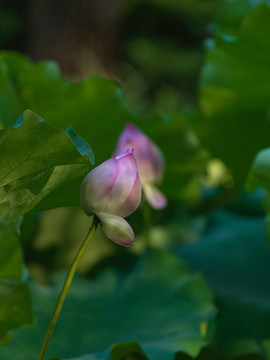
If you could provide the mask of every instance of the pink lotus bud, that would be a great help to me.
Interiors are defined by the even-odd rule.
[[[141,199],[141,186],[137,170],[137,166],[133,150],[128,149],[127,151],[104,162],[89,173],[82,182],[80,192],[81,206],[88,216],[95,214],[99,219],[105,233],[110,239],[119,244],[125,246],[131,246],[135,239],[133,231],[129,224],[123,218],[134,212],[139,206]]]
[[[153,185],[161,182],[164,170],[164,159],[160,150],[153,142],[153,141],[142,132],[134,125],[132,123],[128,123],[125,127],[119,138],[119,139],[115,153],[120,154],[130,148],[134,148],[134,155],[136,159],[141,182],[146,198],[153,208],[158,209],[164,208],[167,204],[167,198]]]

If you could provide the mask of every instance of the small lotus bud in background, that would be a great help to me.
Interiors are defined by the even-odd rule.
[[[81,206],[88,216],[95,214],[99,219],[106,235],[113,241],[123,246],[131,246],[135,239],[133,231],[129,224],[123,219],[138,209],[141,199],[141,184],[138,174],[136,161],[134,155],[134,150],[126,149],[125,152],[104,162],[89,173],[82,182],[80,192]]]
[[[163,209],[167,204],[167,198],[158,190],[154,184],[161,182],[164,170],[164,159],[160,150],[154,142],[134,125],[132,123],[128,123],[125,127],[119,138],[115,154],[117,155],[127,150],[127,148],[134,148],[134,155],[137,162],[138,170],[143,190],[147,200],[154,209]]]

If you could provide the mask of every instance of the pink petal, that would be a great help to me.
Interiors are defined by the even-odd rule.
[[[160,210],[167,206],[167,199],[162,192],[157,189],[156,187],[151,184],[144,184],[143,187],[144,193],[147,200],[152,207],[158,210]]]
[[[136,210],[140,204],[141,200],[141,184],[138,173],[135,180],[131,191],[128,197],[122,205],[119,211],[118,210],[118,215],[124,218],[128,216]]]
[[[127,222],[126,220],[119,216],[107,213],[99,212],[100,213],[96,213],[96,215],[99,219],[101,223],[103,230],[107,237],[116,243],[123,246],[127,247],[132,246],[133,242],[135,241],[135,237],[133,231],[131,227]]]
[[[137,164],[139,174],[141,182],[158,183],[162,180],[164,169],[164,158],[160,150],[156,144],[146,135],[141,131],[134,125],[132,123],[128,123],[125,127],[120,136],[115,153],[120,154],[128,148],[134,148],[134,154]]]
[[[106,199],[106,204],[104,200],[99,204],[96,210],[98,212],[102,212],[114,214],[122,216],[126,216],[135,211],[140,203],[140,183],[136,183],[137,185],[135,188],[134,197],[131,197],[129,201],[127,201],[134,188],[134,185],[137,180],[138,173],[136,161],[133,154],[133,151],[129,150],[125,154],[115,157],[117,166],[117,177],[111,190]],[[125,202],[127,206],[122,207]],[[136,199],[135,194],[137,197]]]
[[[118,168],[116,159],[114,157],[104,162],[89,173],[82,182],[80,190],[81,206],[88,216],[89,215],[93,214],[100,203],[104,200],[107,202],[107,196],[110,192],[113,187],[117,177],[118,173]]]
[[[132,149],[128,148],[126,151],[118,155],[116,155],[116,160],[119,160],[124,157],[128,155],[133,155],[134,153],[134,149]]]
[[[115,153],[117,155],[121,154],[129,148],[134,148],[136,144],[138,137],[140,137],[142,133],[141,132],[136,126],[131,123],[127,123],[125,127],[120,135]]]

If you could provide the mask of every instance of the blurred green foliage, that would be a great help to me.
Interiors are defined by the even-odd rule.
[[[219,211],[209,215],[208,224],[205,234],[200,242],[176,249],[175,252],[187,261],[195,271],[201,272],[206,278],[214,292],[219,312],[217,319],[217,326],[214,344],[217,350],[224,356],[239,356],[244,354],[257,353],[262,355],[262,344],[264,340],[269,339],[270,329],[270,305],[268,301],[270,294],[269,288],[270,270],[269,265],[270,253],[266,238],[263,219],[256,216],[245,216],[225,211]]]
[[[117,83],[95,77],[75,83],[65,80],[56,63],[45,61],[34,64],[26,56],[6,51],[0,54],[0,145],[2,163],[0,170],[8,181],[1,184],[2,201],[0,207],[3,215],[10,219],[33,210],[41,213],[26,214],[22,227],[22,240],[30,273],[43,281],[47,281],[53,270],[67,267],[89,226],[89,219],[77,208],[54,209],[44,214],[42,210],[67,205],[78,205],[80,181],[91,168],[92,153],[88,143],[92,146],[99,164],[112,155],[120,132],[127,121],[132,121],[158,144],[166,158],[166,171],[162,187],[169,200],[169,207],[160,213],[152,211],[151,247],[164,250],[149,250],[142,256],[146,248],[141,209],[130,218],[138,240],[132,250],[122,249],[111,243],[99,231],[95,236],[96,241],[81,264],[80,271],[88,273],[91,281],[79,277],[75,279],[52,340],[49,355],[75,359],[100,360],[156,359],[199,360],[270,360],[269,253],[266,234],[270,235],[270,181],[269,124],[269,63],[270,10],[268,1],[255,0],[191,1],[177,0],[131,1],[125,5],[122,15],[123,60],[119,66],[119,76],[124,84],[126,95]],[[17,228],[3,222],[0,226],[0,346],[10,342],[9,331],[32,322],[31,301],[25,279],[22,251]],[[42,287],[33,279],[27,281],[31,284],[36,322],[35,326],[12,331],[11,345],[0,348],[0,359],[36,359],[63,277],[57,274],[52,283]],[[11,128],[27,107],[39,114],[46,122],[30,112],[24,113],[24,121]],[[249,192],[261,186],[267,190],[247,195],[242,193],[244,182]],[[266,213],[266,231],[261,207],[262,195]],[[38,150],[38,162],[25,153],[36,154]],[[202,43],[205,39],[206,47],[205,61]],[[70,124],[75,130],[63,132]],[[48,190],[43,194],[40,184]],[[50,180],[54,185],[46,188]]]
[[[213,0],[198,1],[172,0],[168,1],[162,0],[156,1],[147,0],[143,1],[131,1],[125,4],[121,22],[121,39],[123,43],[122,50],[122,57],[125,61],[121,68],[120,75],[124,82],[131,105],[138,111],[150,111],[154,109],[163,115],[189,108],[197,102],[197,90],[199,73],[204,57],[203,53],[202,42],[209,33],[208,24],[213,21],[218,8],[219,1]]]
[[[19,229],[22,219],[19,219],[8,225],[1,221],[0,226],[0,345],[7,345],[10,340],[9,331],[17,328],[25,324],[33,324],[32,304],[30,292],[28,286],[22,278],[24,269],[23,256],[19,240]]]
[[[222,31],[222,32],[233,36],[242,25],[245,20],[245,16],[256,6],[262,3],[266,3],[266,0],[232,0],[234,1],[222,0],[220,4],[217,14],[217,19],[216,23],[217,29]]]
[[[236,30],[232,36],[220,31],[214,39],[208,41],[207,57],[202,72],[200,94],[201,107],[204,116],[200,123],[200,137],[205,145],[210,149],[213,155],[221,158],[233,172],[234,179],[238,185],[243,185],[246,176],[254,156],[261,149],[269,144],[268,134],[269,130],[269,81],[268,77],[269,57],[270,9],[268,4],[263,2],[249,12]]]

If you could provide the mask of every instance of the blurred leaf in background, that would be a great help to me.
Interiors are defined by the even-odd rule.
[[[270,52],[269,40],[270,32],[270,6],[264,2],[255,7],[246,15],[232,36],[220,31],[214,39],[207,41],[207,55],[206,62],[202,70],[200,96],[201,107],[204,117],[199,125],[199,135],[203,142],[214,156],[220,157],[232,171],[237,185],[243,185],[244,181],[253,158],[260,149],[269,145],[269,101],[270,97],[269,86],[270,80],[269,76]]]
[[[263,355],[262,347],[264,342],[269,339],[270,329],[270,285],[270,253],[264,227],[263,218],[256,216],[245,216],[222,210],[212,213],[209,217],[208,228],[203,237],[199,242],[176,249],[174,251],[187,261],[194,270],[202,273],[206,278],[215,294],[217,306],[219,310],[217,318],[217,326],[214,344],[218,352],[227,357],[240,356],[251,354]]]
[[[203,60],[203,53],[202,42],[208,34],[208,23],[213,20],[218,7],[218,1],[214,0],[197,1],[173,0],[168,1],[162,0],[157,1],[147,0],[145,1],[130,1],[123,6],[120,23],[122,50],[121,57],[125,62],[120,64],[120,77],[124,82],[130,102],[137,111],[151,111],[155,110],[162,114],[167,114],[189,108],[196,103],[198,77]]]
[[[212,333],[215,311],[212,294],[202,276],[190,272],[185,263],[167,252],[155,251],[149,251],[140,260],[130,274],[124,275],[110,270],[104,273],[98,278],[90,282],[79,277],[74,280],[50,345],[48,355],[57,355],[63,358],[77,360],[82,359],[84,354],[87,359],[108,359],[121,360],[124,352],[128,355],[136,350],[150,358],[157,360],[174,358],[175,353],[182,351],[192,356],[196,356],[204,345],[210,341]],[[36,325],[17,332],[12,341],[11,345],[0,352],[1,360],[8,360],[18,358],[22,360],[33,360],[37,358],[39,348],[62,282],[62,275],[54,281],[53,287],[46,287],[31,283],[31,288],[34,295],[34,303],[36,318]],[[203,321],[207,324],[207,331],[203,335],[200,331],[200,325]],[[76,320],[76,330],[71,332],[71,326]],[[110,357],[110,348],[113,344],[112,353]]]
[[[203,349],[202,349],[201,353],[194,359],[196,360],[228,360],[228,358],[225,354],[224,356],[218,353],[213,349],[208,347]],[[264,358],[256,354],[250,354],[248,355],[239,356],[231,357],[229,359],[232,360],[261,360]],[[185,354],[180,354],[176,356],[175,360],[194,360],[191,357]]]
[[[70,124],[79,135],[83,135],[84,139],[94,147],[98,163],[108,158],[114,149],[117,138],[125,122],[129,120],[131,116],[127,110],[120,86],[111,82],[96,77],[77,83],[70,83],[62,76],[56,63],[52,62],[41,62],[33,65],[24,55],[8,52],[2,52],[0,56],[0,78],[2,77],[0,84],[0,103],[6,105],[0,108],[0,120],[4,126],[11,126],[26,108],[36,112],[54,126],[60,128],[67,128]]]
[[[216,31],[221,31],[229,35],[234,35],[237,31],[242,25],[243,21],[245,21],[245,16],[255,7],[259,4],[266,2],[268,2],[264,0],[221,0],[216,16],[217,22],[215,23],[216,27]]]
[[[22,250],[19,241],[19,229],[22,219],[20,218],[15,221],[7,225],[2,220],[0,223],[0,345],[7,345],[11,339],[8,332],[22,326],[24,324],[30,325],[33,323],[32,304],[30,293],[28,286],[23,280],[24,267]],[[1,348],[0,350],[0,357],[1,355]]]

